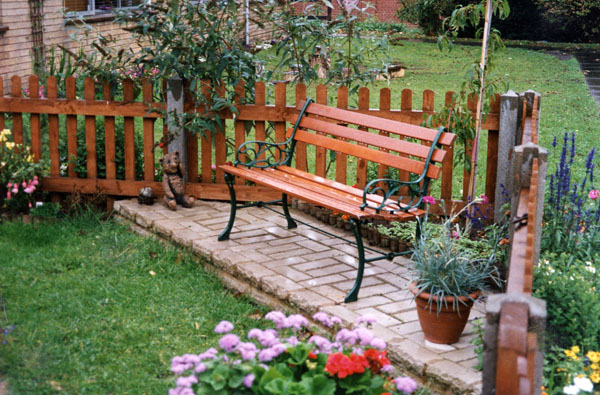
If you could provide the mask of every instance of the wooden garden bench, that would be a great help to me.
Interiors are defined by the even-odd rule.
[[[444,161],[447,152],[439,147],[452,145],[456,137],[441,127],[435,130],[347,110],[317,104],[308,99],[301,105],[299,116],[289,120],[295,125],[287,131],[287,141],[280,143],[249,141],[239,147],[233,164],[221,165],[231,195],[231,209],[230,218],[226,228],[219,236],[218,240],[227,240],[233,226],[237,209],[250,206],[260,206],[273,203],[281,204],[289,229],[297,227],[288,210],[288,197],[293,197],[349,216],[358,252],[358,271],[354,286],[345,298],[345,302],[356,301],[361,284],[365,263],[383,259],[390,259],[403,253],[389,253],[366,259],[359,224],[373,220],[402,221],[418,219],[425,213],[422,198],[427,195],[430,180],[440,178],[441,168],[435,165]],[[299,142],[313,145],[411,173],[410,181],[401,181],[393,179],[376,179],[369,182],[363,190],[308,173],[291,167],[295,146]],[[274,202],[254,202],[244,205],[238,205],[234,188],[236,176],[282,192],[282,199]],[[367,129],[389,132],[392,137],[371,133]],[[363,130],[349,127],[355,125]]]

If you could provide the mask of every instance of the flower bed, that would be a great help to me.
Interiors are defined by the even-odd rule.
[[[218,348],[211,348],[199,354],[187,354],[172,358],[171,371],[178,375],[176,388],[170,390],[170,394],[246,393],[273,394],[339,394],[354,393],[382,395],[387,394],[409,394],[417,390],[417,382],[406,376],[391,378],[395,370],[386,356],[386,343],[373,334],[368,326],[375,320],[367,316],[359,317],[355,329],[341,328],[341,320],[321,312],[315,314],[312,318],[323,325],[337,331],[333,339],[316,334],[306,318],[297,314],[288,316],[278,311],[272,311],[264,317],[273,322],[275,328],[262,330],[257,328],[251,329],[244,339],[232,333],[234,326],[229,322],[223,321],[215,327],[215,332],[223,335],[218,342]]]

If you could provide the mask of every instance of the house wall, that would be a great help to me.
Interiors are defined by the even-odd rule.
[[[399,7],[398,0],[361,0],[358,5],[359,8],[365,8],[368,2],[372,7],[367,10],[367,12],[370,16],[375,18],[380,21],[389,22],[397,22],[399,21],[395,14]],[[344,0],[331,0],[331,4],[333,5],[332,15],[332,19],[335,19],[341,12],[340,3]],[[295,6],[298,11],[302,10],[303,4],[299,3]],[[322,15],[326,15],[326,9],[324,6],[320,5],[322,9]],[[320,2],[314,2],[314,6],[320,4]]]
[[[0,76],[4,81],[4,93],[6,94],[10,84],[10,78],[14,75],[21,76],[24,88],[28,85],[27,78],[33,73],[32,60],[32,33],[28,0],[0,0],[0,25],[8,26],[8,30],[4,32],[0,29]],[[89,38],[77,33],[78,28],[73,19],[65,18],[62,12],[63,6],[63,0],[43,0],[43,11],[44,43],[47,51],[51,46],[60,44],[72,50],[78,50],[80,46],[90,48],[91,41],[95,34],[91,34]],[[86,23],[99,32],[105,35],[112,35],[118,38],[116,45],[121,46],[131,46],[132,35],[121,29],[112,20],[110,16],[104,15],[90,18],[86,18]],[[261,29],[254,24],[250,25],[250,36],[252,41],[264,41],[272,39],[270,29]],[[239,17],[240,23],[244,23],[244,14]]]

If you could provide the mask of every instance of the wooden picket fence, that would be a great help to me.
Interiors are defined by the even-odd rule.
[[[29,96],[23,95],[21,78],[11,77],[10,95],[1,91],[3,84],[0,78],[0,128],[4,128],[9,117],[15,141],[21,143],[28,132],[36,160],[47,154],[50,162],[50,174],[42,180],[44,191],[63,193],[101,193],[111,196],[137,196],[141,187],[150,186],[160,194],[161,188],[155,177],[155,155],[163,154],[156,146],[154,132],[156,120],[162,117],[161,113],[150,109],[164,109],[167,104],[154,101],[153,94],[158,89],[148,81],[142,81],[141,101],[136,101],[133,81],[124,81],[117,90],[122,100],[115,100],[115,87],[85,78],[82,98],[77,97],[75,77],[66,77],[64,86],[58,87],[56,78],[48,77],[45,88],[47,97],[41,98],[38,93],[40,84],[37,75],[29,78]],[[301,83],[295,86],[295,103],[287,103],[288,86],[284,83],[277,83],[274,88],[274,104],[267,104],[266,84],[259,82],[254,87],[254,104],[239,104],[234,123],[234,144],[236,148],[247,139],[246,121],[253,121],[255,139],[265,139],[268,122],[273,124],[275,141],[284,141],[286,128],[298,113],[297,104],[306,98],[307,87]],[[229,199],[222,171],[213,167],[227,161],[226,137],[223,133],[211,134],[207,132],[203,136],[187,135],[188,162],[187,167],[189,175],[199,174],[198,179],[191,175],[186,191],[200,199]],[[434,114],[434,91],[428,90],[423,91],[421,109],[414,109],[412,90],[402,89],[400,109],[392,109],[391,90],[385,87],[379,91],[379,108],[370,108],[370,90],[362,87],[358,93],[358,107],[356,111],[413,124],[422,124],[425,115]],[[483,124],[483,129],[488,131],[485,193],[492,201],[495,194],[498,155],[499,99],[492,101],[492,110]],[[335,165],[335,179],[343,184],[355,179],[357,184],[361,188],[367,183],[367,162],[358,161],[355,174],[348,175],[348,162],[354,159],[338,154]],[[307,156],[312,152],[301,144],[296,151],[296,166],[304,171],[309,163],[314,163],[314,173],[325,177],[327,152],[316,150],[312,159]],[[72,160],[78,156],[77,123],[78,117],[85,117],[85,132],[86,178],[80,178]],[[118,178],[116,171],[115,119],[123,118],[124,130],[124,177]],[[453,198],[453,151],[442,167],[441,192],[439,197],[448,201]],[[276,195],[270,190],[262,187],[239,185],[236,189],[240,200],[270,199]],[[143,155],[143,176],[136,174],[135,130],[136,118],[140,118],[143,125],[143,151],[136,154]],[[342,108],[348,108],[348,92],[346,88],[337,88],[336,106]],[[316,88],[316,103],[328,104],[328,86],[321,85]],[[104,117],[104,141],[97,141],[96,117]],[[104,145],[105,163],[98,163],[97,152],[99,145]],[[462,202],[466,200],[468,177],[464,171]],[[233,114],[226,111],[220,114],[223,119],[234,119]],[[42,128],[41,114],[47,114],[47,128]],[[105,167],[105,177],[98,177],[98,165]],[[445,103],[451,103],[452,91],[444,94]],[[24,130],[24,119],[29,113],[29,130]],[[245,94],[241,84],[237,90],[240,100]],[[194,107],[186,101],[185,108],[189,111]],[[99,91],[103,91],[103,99],[96,99]],[[58,97],[59,88],[65,93],[63,98]],[[379,168],[379,176],[383,175],[387,169]],[[61,155],[61,146],[66,148],[66,155]],[[473,112],[475,105],[473,101],[470,105]]]
[[[539,248],[547,156],[547,152],[538,146],[539,106],[539,95],[535,94],[529,104],[523,100],[523,110],[521,146],[515,148],[514,156],[513,175],[520,185],[513,186],[518,193],[513,199],[512,222],[512,241],[509,253],[509,270],[505,293],[490,296],[486,308],[486,353],[484,357],[484,378],[483,393],[531,395],[540,393],[542,374],[546,311],[544,302],[531,296],[533,284],[533,271],[539,258]]]

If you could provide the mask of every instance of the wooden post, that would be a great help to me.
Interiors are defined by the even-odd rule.
[[[177,119],[178,115],[183,115],[184,111],[184,92],[182,79],[178,77],[171,77],[167,83],[167,121],[169,133],[170,135],[175,136],[173,140],[169,142],[168,148],[168,152],[179,151],[180,159],[181,163],[187,166],[187,148],[185,130],[178,124]],[[185,180],[188,180],[187,171],[184,176]]]
[[[507,197],[511,195],[509,178],[511,166],[510,153],[515,145],[520,124],[519,119],[519,97],[514,91],[510,90],[501,96],[500,101],[499,129],[498,136],[498,159],[496,179],[496,186],[494,204],[494,217],[496,222],[503,218],[502,207],[507,202]]]

